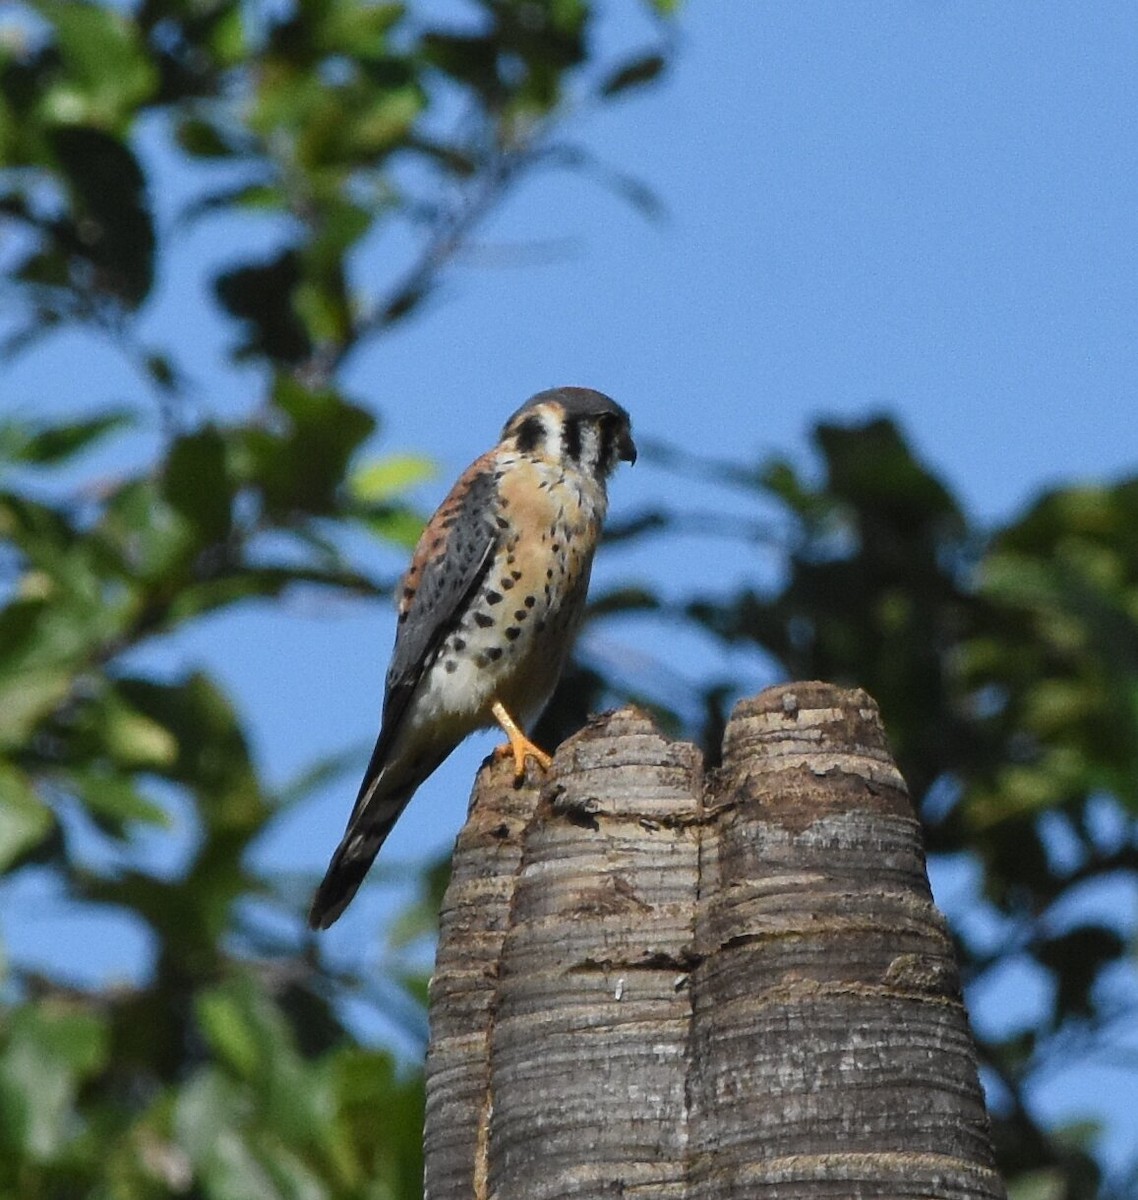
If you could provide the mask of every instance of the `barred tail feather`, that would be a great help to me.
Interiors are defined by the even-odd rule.
[[[308,916],[308,925],[314,930],[327,929],[338,919],[357,892],[381,847],[419,784],[419,778],[381,795],[372,794],[351,819],[344,837],[334,853],[324,877],[316,892]]]

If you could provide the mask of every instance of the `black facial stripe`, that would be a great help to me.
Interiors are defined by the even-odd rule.
[[[532,415],[524,419],[518,428],[516,436],[517,449],[522,452],[530,452],[538,448],[544,439],[544,426],[540,416]]]
[[[616,440],[618,436],[618,427],[616,422],[609,420],[601,420],[599,424],[599,441],[598,450],[599,466],[607,471],[615,461],[616,445]]]
[[[562,424],[562,439],[564,455],[574,461],[579,461],[582,453],[582,432],[581,417],[568,417]]]

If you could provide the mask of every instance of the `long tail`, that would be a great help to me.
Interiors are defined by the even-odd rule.
[[[384,842],[425,776],[417,773],[411,780],[399,780],[395,786],[385,786],[385,772],[381,771],[375,778],[366,780],[343,837],[333,855],[324,877],[315,894],[308,916],[308,925],[315,930],[325,930],[336,921],[354,897]]]

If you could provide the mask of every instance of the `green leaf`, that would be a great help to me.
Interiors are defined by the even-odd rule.
[[[385,502],[395,498],[415,486],[436,476],[437,468],[433,460],[423,455],[395,454],[365,464],[352,473],[349,482],[349,491],[353,498],[363,503],[372,504]]]
[[[610,590],[590,602],[589,609],[591,615],[597,617],[606,615],[656,611],[661,607],[660,597],[644,587],[629,586]]]
[[[201,545],[194,527],[168,504],[156,478],[128,480],[107,499],[101,521],[95,532],[107,545],[115,550],[132,579],[152,587],[156,584],[163,589],[180,580],[190,558]]]
[[[237,1078],[250,1085],[255,1092],[259,1110],[276,1135],[294,1144],[315,1135],[329,1112],[319,1082],[311,1077],[308,1065],[298,1056],[293,1036],[279,1008],[252,976],[241,976],[200,995],[195,1008],[203,1034],[219,1061]]]
[[[96,128],[67,125],[51,131],[51,143],[61,172],[67,182],[74,201],[73,228],[67,233],[67,250],[76,261],[89,263],[97,287],[132,309],[141,305],[153,284],[156,237],[149,208],[144,175],[132,151],[124,142]]]
[[[135,677],[119,679],[117,687],[128,706],[168,731],[178,753],[176,761],[159,773],[194,789],[198,798],[198,815],[210,836],[217,834],[236,839],[254,834],[271,810],[258,785],[243,728],[233,708],[216,683],[204,674],[194,673],[183,681],[168,684]]]
[[[221,65],[236,66],[247,60],[249,52],[244,6],[240,3],[229,0],[214,7],[214,18],[207,27],[206,34],[209,51],[216,56]]]
[[[80,121],[119,130],[140,103],[151,95],[159,77],[142,43],[135,25],[118,11],[104,5],[63,0],[34,0],[34,7],[52,23],[65,72],[64,80],[44,96],[44,108],[51,119],[71,123]]]
[[[170,816],[162,806],[145,796],[131,780],[98,769],[70,773],[70,784],[83,804],[101,825],[110,822],[119,830],[136,823],[166,828],[171,828]]]
[[[274,1187],[269,1173],[256,1157],[243,1134],[247,1118],[247,1105],[240,1088],[214,1069],[200,1072],[182,1089],[175,1106],[174,1125],[177,1141],[186,1152],[212,1200],[245,1200],[256,1196],[261,1200],[287,1200],[286,1196]]]
[[[1010,1182],[1008,1190],[1008,1200],[1065,1200],[1069,1195],[1064,1172],[1060,1167],[1042,1170],[1026,1172],[1016,1177]]]
[[[1036,952],[1040,962],[1054,973],[1057,986],[1056,1001],[1057,1017],[1061,1020],[1070,1015],[1089,1016],[1093,1010],[1092,989],[1103,967],[1118,960],[1126,951],[1127,943],[1116,931],[1105,926],[1086,924],[1043,942]]]
[[[105,1063],[108,1047],[105,1024],[96,1014],[66,1003],[48,1000],[37,1005],[20,1007],[11,1018],[0,1065],[0,1138],[21,1157],[45,1163],[55,1157],[79,1128],[74,1110],[80,1083]]]
[[[72,672],[63,668],[46,666],[41,668],[28,668],[0,674],[0,747],[14,748],[25,744],[37,724],[57,708],[67,696],[74,682]],[[0,618],[0,632],[6,623]]]
[[[342,1116],[338,1131],[355,1130],[359,1151],[364,1157],[364,1178],[373,1177],[380,1164],[393,1196],[405,1200],[415,1200],[422,1195],[422,1159],[423,1095],[421,1075],[400,1077],[389,1054],[357,1047],[346,1047],[332,1056],[329,1063],[334,1090]],[[384,1113],[382,1122],[374,1120],[376,1111]]]
[[[179,121],[175,128],[175,136],[178,143],[187,153],[197,158],[217,159],[235,157],[238,152],[226,135],[226,132],[213,123],[196,116],[191,116]]]
[[[45,839],[55,826],[54,814],[39,797],[27,776],[16,768],[0,762],[0,870],[4,870],[29,850]]]
[[[267,509],[275,516],[286,518],[301,512],[320,514],[339,511],[339,493],[345,482],[350,460],[376,425],[375,418],[331,389],[308,389],[292,377],[281,374],[275,381],[272,399],[283,428],[272,434],[265,430],[249,431],[244,442],[245,459],[242,468],[246,483],[262,488]]]
[[[385,57],[388,52],[386,35],[405,16],[406,6],[402,3],[338,3],[330,6],[325,19],[321,23],[319,34],[320,48],[327,53],[343,53],[362,60],[378,57]]]
[[[197,1017],[203,1033],[216,1056],[239,1077],[246,1079],[254,1078],[261,1064],[261,1048],[258,1044],[260,1038],[252,1020],[248,997],[229,989],[214,989],[200,997],[197,1003]]]
[[[667,60],[660,53],[651,53],[628,60],[621,64],[609,74],[599,87],[599,94],[604,97],[611,97],[652,82],[658,79],[667,65]]]
[[[405,507],[399,506],[372,512],[365,512],[358,518],[361,523],[382,541],[410,550],[416,546],[424,528],[425,520],[421,515]]]
[[[245,336],[234,352],[238,360],[263,356],[276,363],[295,364],[309,356],[313,348],[309,335],[295,308],[295,291],[303,280],[302,259],[297,250],[289,247],[271,259],[227,270],[216,278],[214,286],[217,297],[227,311],[243,323]]]
[[[167,728],[111,696],[101,705],[100,724],[100,741],[106,752],[119,766],[131,770],[148,769],[158,771],[171,767],[178,758],[178,744]]]
[[[179,384],[179,375],[175,364],[169,356],[160,352],[152,352],[145,355],[143,362],[144,367],[149,378],[164,392],[172,394],[177,392]]]
[[[211,425],[194,433],[180,437],[173,443],[166,461],[163,477],[163,492],[172,507],[188,522],[197,529],[204,543],[222,542],[229,536],[232,526],[232,508],[234,487],[227,468],[225,442],[220,432]]]
[[[831,424],[819,424],[815,436],[826,462],[830,489],[875,516],[885,517],[905,529],[912,529],[917,522],[939,517],[958,528],[961,515],[959,507],[949,490],[913,453],[895,423],[887,417],[881,417],[859,426],[847,427]]]
[[[55,465],[64,462],[109,435],[133,424],[134,416],[129,411],[121,410],[102,414],[85,420],[63,423],[31,425],[12,420],[0,422],[0,458],[43,466]]]

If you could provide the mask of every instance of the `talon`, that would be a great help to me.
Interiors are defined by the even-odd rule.
[[[532,758],[544,770],[548,770],[553,760],[551,756],[530,741],[500,702],[495,702],[492,706],[491,712],[508,737],[508,744],[496,747],[493,753],[496,759],[513,755],[516,780],[524,778],[526,758]]]

